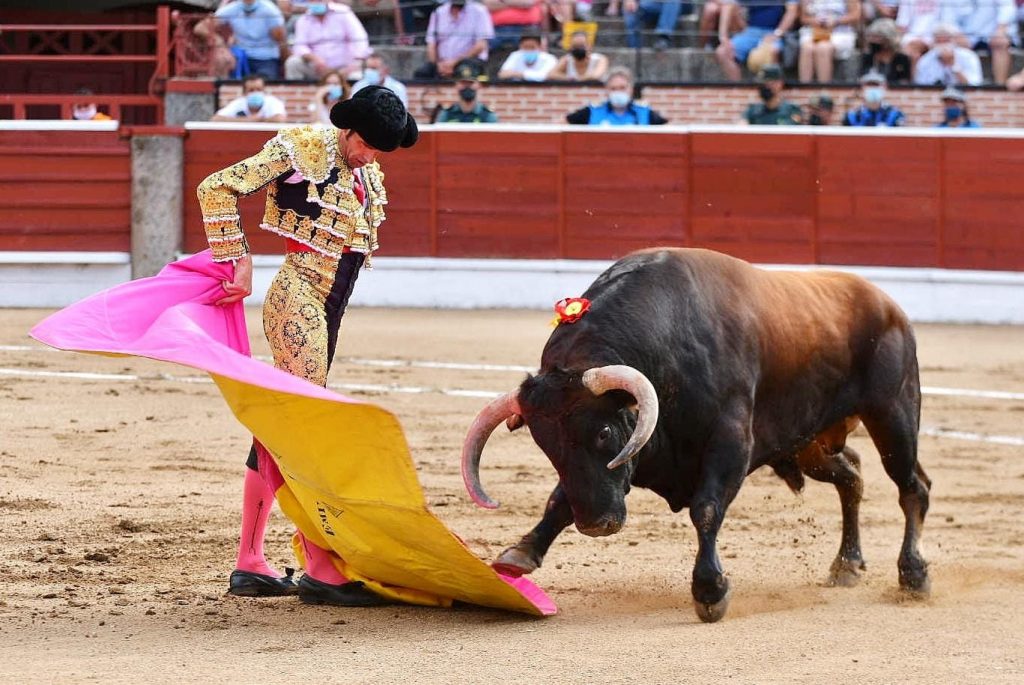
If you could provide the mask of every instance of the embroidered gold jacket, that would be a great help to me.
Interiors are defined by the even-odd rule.
[[[197,192],[207,235],[214,261],[229,261],[243,256],[250,252],[239,222],[237,197],[252,193],[269,184],[261,228],[305,244],[326,255],[340,257],[345,247],[368,255],[378,248],[377,229],[385,218],[383,207],[387,202],[382,172],[376,162],[361,168],[368,201],[365,209],[353,192],[353,172],[338,153],[338,129],[304,125],[283,130],[266,144],[259,153],[207,177],[198,187]]]

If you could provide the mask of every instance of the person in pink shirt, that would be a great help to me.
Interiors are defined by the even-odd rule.
[[[330,71],[337,70],[347,75],[360,69],[361,63],[371,52],[367,32],[351,9],[346,5],[323,2],[313,2],[308,5],[306,13],[299,17],[296,23],[292,53],[285,63],[285,77],[289,80],[317,80]]]
[[[450,78],[457,63],[464,59],[471,58],[486,62],[488,55],[488,41],[495,36],[490,14],[484,6],[474,0],[449,0],[434,10],[430,17],[426,38],[428,61],[414,72],[414,76],[419,79]]]

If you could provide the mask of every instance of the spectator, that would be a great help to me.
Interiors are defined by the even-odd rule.
[[[287,40],[283,15],[272,0],[239,0],[226,4],[222,4],[214,15],[217,20],[230,26],[233,33],[236,47],[243,53],[250,73],[260,75],[269,80],[276,80],[281,78],[281,58],[287,51]]]
[[[317,90],[308,107],[310,115],[310,122],[326,125],[332,124],[330,117],[331,108],[338,102],[349,99],[352,93],[347,80],[339,70],[328,72],[321,77]]]
[[[900,45],[900,35],[894,19],[880,18],[871,23],[865,33],[867,51],[861,55],[861,75],[871,72],[884,74],[889,85],[910,83],[912,79],[912,68],[909,56],[899,51]]]
[[[495,35],[489,11],[482,5],[474,0],[448,0],[433,11],[430,17],[426,37],[428,62],[413,73],[416,78],[451,78],[456,63],[473,57],[486,63],[488,56],[488,41]]]
[[[606,84],[607,100],[603,103],[582,108],[567,115],[566,119],[569,124],[599,126],[640,125],[661,125],[669,122],[656,111],[633,100],[634,88],[632,73],[626,67],[615,67],[610,70]]]
[[[458,98],[456,103],[440,111],[437,116],[436,123],[498,123],[498,117],[493,111],[478,101],[478,96],[481,84],[485,77],[483,73],[482,64],[479,60],[463,60],[456,65],[453,72],[456,81],[455,85]]]
[[[727,78],[733,81],[739,81],[742,73],[740,65],[746,63],[750,53],[763,43],[771,49],[773,57],[772,61],[777,62],[782,48],[782,38],[793,26],[798,16],[799,3],[794,0],[738,0],[747,10],[747,27],[730,38],[728,32],[734,24],[733,14],[740,11],[740,5],[731,0],[723,3],[719,14],[719,37],[720,43],[716,51],[716,57]]]
[[[813,81],[816,72],[818,81],[827,83],[833,80],[833,59],[846,60],[853,54],[857,35],[853,27],[860,22],[860,0],[802,0],[801,5],[802,12],[799,39],[800,46],[798,68],[800,82],[805,83]]]
[[[94,92],[88,88],[81,88],[75,91],[75,95],[80,97],[81,99],[73,104],[71,114],[73,119],[81,121],[107,121],[112,120],[110,116],[98,111],[97,103],[93,100]]]
[[[545,0],[484,0],[485,5],[489,9],[494,29],[494,36],[491,40],[490,47],[497,50],[503,48],[516,46],[522,33],[541,33],[547,22],[546,5]]]
[[[209,56],[209,75],[217,79],[226,79],[231,78],[236,69],[238,60],[228,44],[229,32],[225,25],[219,23],[213,15],[209,15],[195,23],[193,30],[194,34],[203,41]]]
[[[865,20],[870,21],[885,18],[894,20],[897,16],[899,5],[899,0],[864,0],[862,3],[862,14]]]
[[[940,20],[942,4],[937,0],[899,0],[899,8],[896,20],[896,24],[902,34],[901,44],[903,49],[910,57],[912,66],[916,65],[917,60],[932,46],[934,29]],[[948,2],[951,0],[942,0]]]
[[[353,94],[370,85],[379,85],[387,88],[396,94],[402,102],[408,108],[408,101],[407,90],[404,84],[391,76],[389,66],[383,57],[379,55],[370,55],[365,61],[361,79],[353,85],[352,90]]]
[[[537,82],[545,81],[557,62],[555,57],[541,48],[541,39],[539,34],[523,33],[519,41],[519,49],[510,54],[500,69],[498,75],[498,79],[530,81]]]
[[[285,61],[285,71],[287,80],[313,80],[321,78],[329,71],[339,70],[347,76],[358,71],[362,60],[368,56],[370,51],[367,33],[352,10],[346,5],[323,2],[309,3],[306,12],[299,17],[296,23],[292,55]]]
[[[749,104],[739,123],[754,125],[799,125],[803,123],[803,117],[800,107],[794,103],[785,99],[783,95],[785,86],[781,67],[776,64],[768,64],[758,75],[759,84],[758,89],[761,102]]]
[[[1010,45],[1019,45],[1019,35],[1017,15],[1017,6],[1013,0],[960,0],[947,15],[948,19],[957,26],[961,33],[959,41],[961,46],[976,50],[988,50],[991,55],[993,81],[1000,85],[1005,84],[1011,69]]]
[[[720,33],[731,35],[742,31],[745,25],[745,20],[742,12],[736,11],[730,11],[730,24],[724,32],[719,31],[719,22],[723,5],[728,4],[729,0],[705,0],[700,17],[698,29],[699,39],[704,49],[708,50],[717,47],[720,43],[718,37]]]
[[[963,92],[953,87],[947,87],[942,93],[940,98],[944,106],[944,118],[936,127],[958,128],[980,128],[980,125],[971,119],[968,112],[967,99]]]
[[[847,113],[843,121],[844,126],[872,127],[877,126],[902,126],[905,122],[905,116],[899,109],[885,103],[886,81],[884,76],[875,72],[870,72],[861,78],[862,93],[861,93],[863,104]]]
[[[933,33],[933,48],[919,59],[914,70],[914,82],[918,85],[980,85],[983,79],[982,69],[979,57],[972,50],[956,45],[959,32],[953,24],[938,24]]]
[[[807,113],[805,120],[808,125],[817,126],[825,126],[832,125],[832,119],[834,112],[834,103],[832,99],[829,95],[822,93],[811,98],[808,103],[807,108]]]
[[[572,34],[569,53],[561,57],[555,67],[548,75],[548,80],[567,81],[603,81],[608,73],[609,62],[607,56],[592,51],[588,34],[584,31],[578,31]]]
[[[211,121],[280,122],[285,121],[285,105],[281,100],[265,92],[265,82],[263,77],[257,74],[253,74],[246,77],[243,81],[243,95],[233,100],[220,110],[212,117]]]
[[[688,4],[684,6],[681,0],[624,0],[622,7],[625,26],[627,33],[627,45],[631,48],[639,48],[643,46],[641,28],[655,22],[655,32],[657,36],[654,46],[658,51],[672,47],[672,39],[680,14],[690,14],[693,8]]]

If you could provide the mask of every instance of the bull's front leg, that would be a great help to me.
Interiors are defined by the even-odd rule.
[[[541,566],[543,559],[555,538],[574,521],[572,511],[560,482],[549,497],[543,517],[539,523],[515,545],[505,550],[492,565],[495,570],[505,575],[516,577],[530,573]]]
[[[741,409],[723,415],[722,422],[716,430],[703,456],[700,481],[689,508],[691,520],[697,531],[699,546],[693,573],[691,590],[697,615],[704,622],[716,622],[725,615],[729,601],[729,585],[717,553],[717,538],[726,510],[736,495],[748,470],[752,442],[749,410]]]

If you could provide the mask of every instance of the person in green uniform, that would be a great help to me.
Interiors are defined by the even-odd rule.
[[[799,125],[804,123],[800,106],[783,98],[783,93],[785,85],[781,68],[775,64],[769,64],[764,67],[758,75],[760,102],[750,104],[745,111],[740,123],[754,125]]]
[[[498,115],[486,106],[479,102],[478,98],[482,81],[486,80],[482,64],[477,60],[465,59],[456,64],[453,71],[456,91],[458,99],[456,103],[440,110],[437,115],[435,123],[498,123]]]

